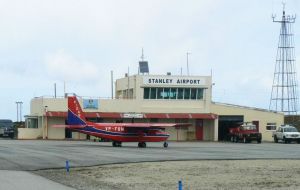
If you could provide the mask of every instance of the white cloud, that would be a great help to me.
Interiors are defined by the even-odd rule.
[[[271,15],[274,11],[280,19],[282,8],[281,0],[246,0],[242,1],[236,0],[190,0],[186,1],[178,0],[130,0],[126,1],[120,0],[42,0],[8,0],[0,0],[0,79],[0,86],[9,90],[6,95],[0,95],[0,99],[6,99],[9,95],[14,100],[22,99],[28,101],[34,96],[53,94],[53,83],[56,82],[61,92],[63,81],[67,81],[67,91],[89,96],[108,96],[110,92],[110,70],[114,70],[114,79],[123,77],[129,66],[131,75],[136,73],[142,46],[149,64],[151,74],[164,74],[169,71],[173,74],[179,74],[181,66],[186,74],[186,51],[191,52],[190,59],[190,72],[194,75],[209,75],[212,68],[215,94],[213,96],[224,102],[261,107],[268,103],[272,83],[279,30],[280,25],[272,23]],[[286,7],[288,14],[293,13],[299,14],[300,4],[295,0],[288,0]],[[294,28],[295,36],[296,55],[300,55],[299,40],[299,25],[297,20]],[[300,66],[300,56],[297,56],[297,68],[299,77]],[[1,114],[12,115],[4,110]]]
[[[46,70],[48,74],[51,78],[55,78],[57,80],[66,81],[83,82],[81,83],[94,81],[99,80],[100,72],[99,68],[96,64],[86,61],[79,60],[75,57],[70,54],[66,53],[64,49],[60,49],[59,51],[54,54],[50,55],[47,56],[45,60],[46,66]]]

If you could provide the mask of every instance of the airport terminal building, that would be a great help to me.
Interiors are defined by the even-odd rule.
[[[267,110],[227,104],[212,102],[212,81],[211,76],[187,76],[165,75],[134,75],[115,80],[115,99],[87,98],[79,98],[80,102],[88,120],[95,122],[132,122],[177,123],[190,123],[190,126],[165,128],[170,135],[169,140],[180,141],[224,141],[230,128],[242,122],[252,122],[257,125],[259,130],[262,134],[262,141],[272,141],[272,132],[279,126],[284,123],[284,116],[282,113],[272,112]],[[64,128],[56,128],[52,125],[59,124],[65,124],[67,113],[67,101],[66,97],[57,98],[51,97],[38,97],[32,99],[31,103],[30,114],[26,116],[26,127],[18,129],[18,139],[64,139],[68,138],[79,139],[91,138],[83,134],[76,133]]]

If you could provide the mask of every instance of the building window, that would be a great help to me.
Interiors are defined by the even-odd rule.
[[[190,98],[190,90],[192,89],[188,88],[185,88],[184,91],[184,98],[185,100],[189,100]]]
[[[26,122],[25,120],[26,124],[26,128],[38,128],[38,119],[36,118],[26,118]]]
[[[122,90],[122,98],[125,99],[133,99],[133,88],[129,89]]]
[[[128,97],[129,99],[133,99],[133,88],[129,89],[128,90]]]
[[[164,88],[164,90],[163,95],[164,99],[169,99],[170,97],[170,88]]]
[[[150,97],[150,88],[144,88],[144,99],[149,99]]]
[[[156,99],[157,89],[158,88],[150,88],[150,99]]]
[[[202,100],[203,98],[204,89],[202,88],[159,88],[161,87],[156,88],[152,87],[154,88],[145,87],[144,90],[144,99],[165,99],[190,100]],[[132,93],[131,92],[130,96],[131,99]]]
[[[197,89],[193,88],[191,90],[191,99],[194,100],[196,99],[197,91]]]
[[[178,94],[177,99],[183,99],[183,90],[185,89],[181,88],[178,88]]]
[[[164,95],[163,97],[164,94],[163,93],[163,88],[157,88],[157,99],[163,99]]]
[[[198,88],[197,91],[197,99],[201,99],[199,100],[203,99],[203,97],[204,89],[200,88]]]
[[[267,123],[266,130],[268,130],[275,131],[276,129],[276,123]]]
[[[170,99],[176,99],[177,95],[177,88],[171,88],[170,91]]]

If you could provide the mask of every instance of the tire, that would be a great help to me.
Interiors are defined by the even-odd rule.
[[[117,146],[120,147],[122,147],[122,142],[117,142]]]
[[[163,146],[165,147],[163,148],[167,148],[168,147],[168,143],[166,142],[164,142]]]
[[[239,141],[239,139],[236,135],[235,137],[235,143],[238,143]]]
[[[286,145],[288,142],[288,140],[284,137],[283,136],[283,140]]]
[[[12,139],[14,139],[14,134],[12,133],[8,136]]]
[[[277,136],[274,136],[274,142],[277,143],[278,143],[278,139]]]
[[[234,142],[234,137],[232,135],[230,138],[231,143],[232,142]]]
[[[112,143],[113,147],[121,147],[122,146],[122,142],[117,141],[113,141]]]
[[[261,139],[257,139],[257,143],[260,144],[261,144]]]
[[[300,144],[300,140],[297,140],[297,143]]]
[[[144,142],[139,142],[138,145],[139,148],[146,148],[146,143]]]

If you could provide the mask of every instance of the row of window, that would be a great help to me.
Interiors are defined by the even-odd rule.
[[[203,99],[204,89],[202,88],[162,88],[156,87],[151,88],[148,87],[144,88],[144,99],[166,99],[191,100],[201,100]]]

